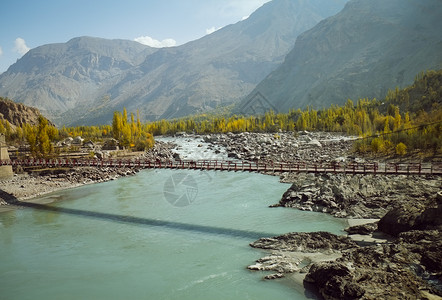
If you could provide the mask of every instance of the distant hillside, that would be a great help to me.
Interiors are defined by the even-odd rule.
[[[14,102],[8,99],[0,97],[0,121],[7,122],[14,127],[17,126],[22,126],[25,124],[34,125],[38,125],[38,119],[41,114],[38,109]]]
[[[431,70],[432,71],[423,72],[417,75],[413,84],[403,89],[389,90],[385,98],[384,109],[387,109],[388,105],[392,104],[398,106],[402,112],[406,111],[413,112],[425,111],[430,112],[436,109],[442,110],[442,70],[435,71]]]
[[[292,51],[288,54],[283,64],[268,76],[247,96],[239,107],[241,112],[248,112],[255,102],[266,102],[267,106],[282,111],[287,111],[291,108],[304,108],[309,105],[316,108],[327,107],[331,104],[344,104],[347,99],[370,98],[384,98],[389,89],[402,88],[412,83],[416,74],[424,70],[442,68],[442,6],[440,0],[369,0],[351,0],[340,13],[320,22],[317,26],[299,36]]]
[[[93,124],[110,122],[113,111],[125,108],[134,112],[138,109],[143,120],[156,120],[162,118],[173,118],[211,110],[218,106],[237,102],[245,96],[268,74],[283,62],[285,56],[291,50],[298,35],[311,28],[323,19],[340,11],[348,0],[273,0],[260,8],[246,20],[225,27],[200,39],[178,47],[155,49],[130,41],[97,39],[86,37],[76,38],[64,44],[45,45],[30,51],[0,76],[0,95],[37,107],[59,124]]]

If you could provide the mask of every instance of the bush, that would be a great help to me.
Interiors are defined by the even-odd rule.
[[[397,156],[398,155],[405,155],[406,153],[407,147],[404,143],[400,142],[402,143],[398,143],[395,148]]]
[[[383,151],[384,149],[384,141],[380,138],[374,138],[371,143],[371,148],[374,153],[378,153]]]
[[[359,153],[365,153],[370,151],[370,147],[366,140],[359,140],[355,142],[353,146],[354,151],[358,152]]]
[[[142,138],[136,141],[135,146],[136,151],[144,151],[153,148],[155,142],[151,134],[148,137],[144,138]]]

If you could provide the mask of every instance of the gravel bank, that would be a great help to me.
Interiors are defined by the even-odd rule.
[[[36,197],[56,191],[72,188],[88,184],[103,182],[116,179],[120,177],[128,176],[136,174],[139,170],[131,168],[106,168],[84,167],[76,168],[50,169],[38,171],[33,174],[29,174],[25,173],[16,175],[10,180],[0,181],[0,197],[0,212],[15,208],[11,203],[17,200],[22,201],[28,200]]]

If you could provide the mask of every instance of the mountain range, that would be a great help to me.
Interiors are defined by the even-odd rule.
[[[384,98],[389,89],[401,88],[411,84],[418,73],[430,69],[437,70],[442,69],[442,4],[440,0],[351,0],[341,12],[324,20],[298,37],[294,47],[286,57],[284,62],[274,71],[269,74],[242,102],[238,109],[241,113],[254,113],[258,110],[271,108],[283,112],[293,108],[304,108],[308,106],[319,108],[335,104],[342,105],[349,99],[357,100],[361,98]]]
[[[343,8],[347,0],[274,0],[265,4],[245,20],[225,27],[202,38],[177,47],[156,49],[129,40],[111,40],[89,37],[74,38],[66,43],[44,45],[31,50],[0,76],[0,95],[37,108],[57,124],[82,125],[109,123],[115,110],[139,111],[142,120],[157,120],[163,118],[173,118],[211,110],[219,106],[238,102],[253,90],[257,84],[278,67],[292,48],[298,35],[313,27],[325,18],[337,13]]]
[[[369,98],[383,98],[389,89],[411,85],[417,73],[429,69],[442,69],[442,6],[438,0],[274,0],[262,6],[247,19],[225,27],[202,38],[177,47],[156,49],[128,40],[112,40],[90,37],[77,37],[65,43],[44,45],[31,50],[0,76],[0,95],[37,108],[58,125],[88,125],[110,123],[114,111],[125,108],[130,112],[138,111],[143,121],[178,117],[210,111],[220,106],[236,104],[235,111],[242,114],[261,113],[269,109],[284,112],[292,108],[326,107],[332,104],[344,104],[348,99]]]

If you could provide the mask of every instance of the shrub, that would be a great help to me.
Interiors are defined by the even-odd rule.
[[[398,143],[395,148],[397,156],[398,155],[405,155],[406,153],[407,147],[404,143],[400,142],[402,143]]]
[[[374,138],[371,143],[371,148],[374,153],[378,153],[383,151],[384,149],[384,141],[380,138]]]

